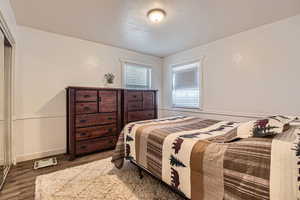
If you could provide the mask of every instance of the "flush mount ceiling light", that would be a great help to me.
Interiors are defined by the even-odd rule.
[[[150,9],[152,10],[148,11],[147,15],[151,22],[155,23],[159,23],[160,22],[165,18],[166,14],[166,12],[164,10],[157,8],[153,9]]]

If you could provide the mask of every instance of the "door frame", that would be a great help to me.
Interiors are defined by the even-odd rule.
[[[9,165],[6,169],[4,173],[4,178],[2,183],[0,183],[0,189],[1,189],[5,181],[5,179],[7,175],[12,164],[15,164],[15,151],[13,147],[14,142],[13,138],[13,124],[14,118],[13,120],[14,106],[14,85],[15,61],[16,47],[16,43],[11,31],[1,11],[0,12],[0,30],[3,34],[5,38],[5,43],[9,43],[10,49],[9,55],[10,59],[11,60],[4,64],[7,71],[6,71],[8,75],[8,78],[6,82],[7,86],[5,89],[8,95],[8,106],[7,111],[8,119],[7,123],[8,139],[7,137],[9,148]],[[6,44],[4,48],[8,48]]]

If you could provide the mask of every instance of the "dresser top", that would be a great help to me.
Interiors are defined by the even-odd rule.
[[[122,90],[137,91],[159,91],[156,89],[134,89],[118,88],[98,87],[91,87],[75,86],[70,86],[66,88],[67,90],[70,89],[81,89],[96,90]]]

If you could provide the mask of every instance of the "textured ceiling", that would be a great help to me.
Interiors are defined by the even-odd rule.
[[[295,15],[300,13],[300,0],[206,0],[93,0],[11,0],[18,24],[56,33],[111,45],[161,57],[162,57],[190,48],[200,45],[265,24]],[[166,20],[159,24],[151,24],[146,16],[147,11],[153,8],[163,8],[167,13]]]

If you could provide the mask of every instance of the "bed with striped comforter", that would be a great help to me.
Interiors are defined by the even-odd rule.
[[[122,168],[125,158],[133,160],[138,164],[163,181],[192,200],[220,200],[224,199],[251,200],[300,200],[299,189],[299,148],[300,126],[292,125],[288,130],[270,137],[252,137],[240,139],[238,133],[244,130],[240,127],[244,124],[226,121],[221,121],[191,117],[179,116],[161,119],[131,123],[125,126],[119,138],[112,160],[117,168]]]

